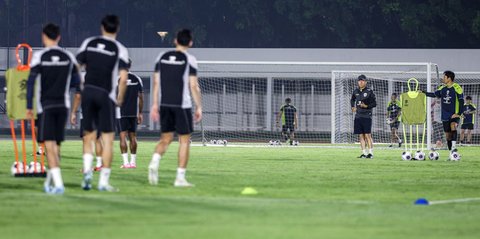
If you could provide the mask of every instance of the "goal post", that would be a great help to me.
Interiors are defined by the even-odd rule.
[[[201,131],[201,139],[193,139],[209,146],[216,140],[227,140],[229,144],[266,145],[272,140],[283,140],[281,127],[277,123],[279,110],[286,98],[292,98],[292,104],[296,107],[299,123],[295,131],[295,138],[304,146],[314,146],[327,143],[354,143],[353,139],[344,136],[337,138],[335,129],[345,122],[342,129],[353,133],[353,127],[349,127],[346,113],[345,117],[336,118],[337,110],[350,110],[350,106],[338,108],[340,99],[349,103],[348,97],[352,93],[349,88],[339,88],[339,86],[352,87],[356,86],[357,73],[365,73],[368,77],[379,78],[374,81],[382,82],[382,77],[388,78],[389,74],[395,79],[389,87],[387,79],[384,83],[378,83],[381,90],[380,96],[383,97],[375,110],[386,107],[384,99],[392,89],[401,89],[402,82],[411,77],[416,77],[420,79],[423,87],[430,86],[428,68],[433,67],[431,63],[342,62],[297,62],[199,61],[199,81],[202,92],[204,117],[201,125],[195,125],[195,131]],[[386,136],[381,136],[384,141]]]

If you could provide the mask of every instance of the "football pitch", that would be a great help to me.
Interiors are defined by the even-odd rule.
[[[50,196],[42,192],[43,178],[14,178],[9,174],[13,159],[12,141],[2,140],[0,144],[2,149],[0,164],[0,238],[20,238],[230,238],[476,238],[480,235],[480,201],[420,206],[412,204],[418,198],[426,198],[432,201],[480,197],[480,147],[461,147],[462,162],[446,162],[447,151],[440,151],[440,161],[400,161],[401,150],[375,149],[375,159],[357,159],[359,149],[335,148],[266,147],[262,148],[211,147],[192,147],[187,179],[197,186],[193,188],[174,188],[172,184],[175,176],[177,144],[172,145],[161,162],[159,185],[151,187],[147,181],[147,168],[155,142],[139,142],[137,169],[119,169],[121,160],[116,141],[115,146],[115,159],[112,172],[111,184],[121,189],[119,193],[107,193],[94,190],[86,192],[80,188],[82,162],[80,141],[66,141],[62,148],[62,172],[66,190],[64,196]],[[258,191],[258,195],[240,195],[244,187],[253,187]],[[98,181],[98,173],[95,173],[94,188]]]

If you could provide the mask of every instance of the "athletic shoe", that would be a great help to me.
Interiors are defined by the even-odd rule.
[[[44,185],[44,192],[48,194],[52,191],[52,187],[48,185]]]
[[[130,168],[137,168],[136,164],[134,163],[130,163]]]
[[[362,154],[361,155],[356,158],[366,158],[366,155]]]
[[[150,184],[153,185],[157,185],[158,183],[158,167],[156,167],[150,164],[148,170],[148,179]]]
[[[91,183],[93,175],[92,174],[94,173],[90,172],[88,173],[84,173],[83,179],[81,185],[82,189],[85,190],[90,190],[92,188],[92,184]]]
[[[176,179],[174,183],[174,186],[177,187],[194,187],[194,185],[186,181],[186,179]]]
[[[63,187],[54,187],[48,192],[47,193],[47,194],[56,195],[63,195],[65,190]]]
[[[119,192],[119,189],[114,187],[110,185],[106,185],[102,186],[98,186],[98,190],[104,192]]]
[[[127,169],[131,167],[131,165],[129,164],[123,164],[123,166],[122,164],[120,168],[125,169]]]
[[[387,147],[393,147],[393,145],[391,144]]]
[[[373,154],[368,154],[366,157],[366,158],[373,159]]]

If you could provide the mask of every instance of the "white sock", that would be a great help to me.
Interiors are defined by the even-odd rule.
[[[97,169],[98,168],[102,167],[103,162],[102,161],[102,157],[98,157],[97,155],[96,160],[97,160],[96,165]]]
[[[57,188],[63,188],[64,186],[60,170],[59,166],[54,168],[50,169],[50,173],[53,180],[54,186]]]
[[[157,169],[158,169],[161,158],[161,155],[157,153],[154,153],[152,157],[152,159],[149,166],[150,167]]]
[[[452,141],[452,150],[456,148],[456,141]]]
[[[179,180],[185,180],[186,169],[184,168],[177,168],[177,174],[176,179]]]
[[[44,184],[45,187],[50,187],[50,186],[52,182],[52,175],[49,169],[48,172],[46,169],[46,178]]]
[[[100,172],[99,183],[99,187],[105,186],[109,185],[109,178],[111,173],[111,169],[109,168],[105,168],[103,167]]]
[[[124,153],[122,154],[121,154],[123,161],[123,165],[127,165],[128,163],[128,153]]]
[[[363,154],[363,155],[367,155],[367,150],[365,149],[362,150]]]
[[[369,150],[369,154],[372,154],[373,156],[373,148],[370,148]]]
[[[131,154],[130,156],[131,158],[130,163],[132,164],[136,164],[136,154]]]
[[[84,154],[83,157],[83,173],[87,173],[91,172],[92,168],[93,159],[93,155],[91,154]]]

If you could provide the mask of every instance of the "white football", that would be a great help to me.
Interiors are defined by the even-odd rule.
[[[403,152],[402,155],[402,160],[408,161],[412,160],[412,156],[410,152]]]
[[[293,141],[293,145],[296,146],[300,145],[299,144],[299,141],[295,141],[297,140]]]
[[[223,140],[222,143],[225,147],[228,143],[228,141],[227,140]]]
[[[450,160],[453,161],[460,161],[461,157],[461,156],[457,151],[453,151],[450,155]]]
[[[18,172],[17,171],[17,167],[16,169],[17,163],[17,162],[14,162],[11,167],[11,174],[14,175],[18,173],[23,173],[24,173],[24,169],[23,164],[22,162],[18,162]]]
[[[439,153],[436,151],[433,150],[429,152],[429,159],[432,160],[438,160],[439,158]]]
[[[34,162],[30,162],[30,164],[29,164],[27,169],[27,173],[35,173],[35,166],[34,168],[35,163]],[[41,173],[42,171],[42,167],[39,161],[38,163],[37,161],[36,166],[36,173]]]
[[[414,159],[415,158],[417,160],[421,161],[425,160],[425,154],[421,151],[416,151]]]
[[[275,141],[274,140],[270,140],[269,143],[269,145],[274,145]]]

